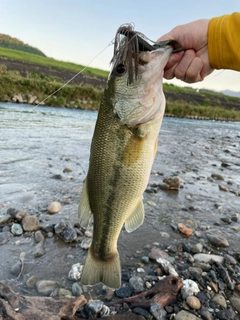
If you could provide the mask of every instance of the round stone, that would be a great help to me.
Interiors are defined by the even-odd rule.
[[[59,212],[61,209],[61,205],[60,203],[55,201],[56,202],[52,202],[49,204],[47,209],[50,214],[53,214]]]
[[[186,300],[186,301],[190,308],[191,308],[195,310],[197,310],[201,308],[201,304],[198,298],[194,296],[188,296]]]
[[[20,224],[15,223],[11,226],[11,230],[12,234],[13,234],[17,236],[19,236],[23,234],[23,230]]]

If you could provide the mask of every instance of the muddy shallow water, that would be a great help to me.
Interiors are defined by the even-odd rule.
[[[119,237],[119,251],[123,268],[135,265],[141,257],[148,254],[149,250],[143,247],[147,244],[165,249],[170,245],[186,241],[179,233],[171,228],[171,224],[188,223],[194,230],[204,230],[209,227],[219,229],[229,241],[229,251],[240,252],[240,225],[238,221],[227,224],[220,219],[240,214],[240,123],[204,121],[170,118],[164,118],[159,140],[159,147],[150,180],[148,190],[144,195],[144,199],[146,215],[144,223],[139,229],[129,235],[124,229]],[[77,222],[77,209],[81,191],[88,167],[89,150],[97,112],[46,107],[38,107],[33,110],[33,106],[1,103],[0,105],[0,215],[4,215],[9,208],[21,209],[30,214],[37,215],[41,224],[53,224],[65,219]],[[64,286],[68,286],[67,276],[72,264],[79,262],[83,263],[87,252],[81,248],[79,244],[67,244],[55,237],[46,239],[45,244],[46,254],[35,259],[32,252],[34,244],[33,235],[19,237],[14,237],[7,243],[0,246],[0,279],[11,283],[15,290],[24,291],[26,279],[33,275],[40,279],[58,280]],[[164,177],[178,176],[182,179],[181,189],[164,191],[156,188],[155,193],[150,191],[152,185],[162,183]],[[12,265],[18,261],[21,252],[25,252],[26,263],[29,263],[29,270],[25,270],[24,277],[17,279],[10,271]],[[53,201],[58,201],[63,205],[60,212],[50,216],[47,211],[47,205]],[[211,179],[211,175],[216,173],[223,176],[223,181]],[[199,240],[193,235],[188,241],[196,244]],[[219,185],[227,187],[229,192],[221,191]],[[61,175],[62,179],[53,179],[54,175]]]

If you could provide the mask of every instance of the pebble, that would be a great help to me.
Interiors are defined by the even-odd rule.
[[[224,255],[224,260],[229,263],[233,265],[236,265],[237,263],[236,259],[233,257],[227,254]]]
[[[156,261],[160,264],[161,268],[164,270],[165,274],[169,275],[178,276],[178,274],[176,270],[174,268],[170,262],[165,259],[158,258]]]
[[[149,256],[149,258],[153,260],[158,260],[156,259],[161,258],[165,259],[169,256],[168,253],[158,248],[152,248],[151,251],[148,256]]]
[[[151,314],[147,311],[141,308],[137,307],[138,308],[135,308],[131,311],[134,311],[132,312],[138,315],[140,315],[144,317],[144,319],[151,320],[152,318]]]
[[[148,264],[149,262],[149,257],[145,256],[144,255],[141,259],[141,260],[144,264]]]
[[[213,316],[210,312],[206,310],[202,310],[200,313],[201,316],[203,320],[214,320]]]
[[[219,185],[219,190],[227,192],[230,190],[228,188],[222,185]]]
[[[59,288],[58,292],[58,296],[63,297],[71,297],[72,296],[72,292],[69,290],[63,288]]]
[[[194,253],[201,253],[203,249],[203,245],[201,243],[197,243],[197,244],[193,246],[191,250],[193,254]]]
[[[181,295],[184,300],[189,296],[191,295],[191,296],[195,295],[200,291],[197,283],[190,279],[186,279],[184,280],[183,281],[183,287],[181,289]]]
[[[212,174],[211,177],[216,180],[224,180],[224,177],[222,175],[218,174]]]
[[[52,280],[40,280],[42,281],[37,281],[36,284],[37,289],[38,293],[48,296],[55,290],[58,286],[57,282]]]
[[[74,282],[72,286],[72,292],[74,296],[81,296],[82,292],[83,292],[83,290],[81,286],[78,282]]]
[[[86,230],[84,234],[85,234],[86,237],[92,237],[93,235],[91,231],[87,230]]]
[[[37,278],[35,276],[31,276],[31,277],[27,279],[26,284],[27,288],[29,289],[33,289],[37,281]]]
[[[10,232],[6,231],[2,232],[0,232],[0,245],[7,243],[13,236],[14,235]]]
[[[35,258],[43,256],[45,254],[44,243],[45,242],[40,242],[36,244],[33,250],[34,257],[37,257]]]
[[[163,179],[163,182],[167,184],[169,187],[169,189],[174,190],[178,189],[182,181],[177,175],[176,177],[166,178]]]
[[[85,238],[81,243],[81,248],[85,249],[89,249],[92,243],[92,238]]]
[[[84,266],[79,263],[75,264],[73,264],[70,271],[69,271],[68,275],[68,279],[73,280],[79,280],[81,277],[82,272],[83,268],[83,267]]]
[[[150,309],[150,313],[154,316],[154,319],[159,320],[161,320],[166,319],[167,313],[164,308],[164,307],[159,304],[160,303],[155,302],[151,305]]]
[[[11,215],[7,214],[3,215],[0,215],[0,224],[4,224],[11,220]]]
[[[14,223],[13,225],[12,223],[11,230],[12,234],[18,236],[22,235],[23,234],[23,230],[20,224],[16,223]]]
[[[68,167],[64,168],[63,172],[65,173],[69,173],[73,171],[72,168]]]
[[[114,297],[114,289],[113,289],[109,287],[104,285],[103,288],[103,290],[105,294],[104,299],[108,301],[112,300]]]
[[[216,294],[215,294],[211,301],[215,303],[215,304],[224,308],[227,308],[227,304],[225,299],[223,295],[218,293]]]
[[[198,262],[202,262],[207,263],[211,261],[218,262],[222,263],[224,258],[222,257],[224,256],[215,255],[211,254],[207,254],[199,253],[193,256],[195,261]]]
[[[16,211],[15,215],[15,219],[20,222],[27,216],[27,213],[21,210],[17,210],[19,211]]]
[[[77,234],[75,229],[69,221],[66,221],[62,219],[58,224],[56,224],[54,228],[55,232],[56,233],[67,243],[75,241],[77,238]]]
[[[181,310],[181,311],[177,313],[174,319],[177,320],[198,320],[199,318],[193,314],[184,310]]]
[[[89,318],[94,318],[105,317],[109,315],[110,313],[110,308],[103,304],[103,302],[99,300],[94,300],[96,301],[91,301],[86,304],[84,308],[85,312],[86,312]]]
[[[55,201],[56,202],[51,202],[48,206],[47,211],[48,209],[49,214],[53,214],[58,212],[60,211],[62,206],[61,205],[59,202]]]
[[[181,233],[187,236],[191,236],[193,232],[193,230],[187,227],[182,223],[179,223],[178,225],[178,229],[180,232]]]
[[[206,235],[208,240],[211,244],[216,246],[219,247],[228,247],[229,245],[228,241],[227,240],[219,231],[220,230],[212,229],[208,231],[207,230]]]
[[[22,226],[24,231],[35,231],[39,229],[40,227],[38,219],[36,216],[26,216],[22,221]]]
[[[125,298],[130,297],[133,291],[129,286],[124,286],[126,287],[120,287],[119,289],[115,290],[115,295],[119,298]]]
[[[129,279],[129,282],[133,289],[135,293],[139,293],[144,291],[145,290],[144,285],[143,279],[142,278],[137,276],[134,276]]]
[[[199,310],[201,308],[201,304],[198,298],[194,296],[188,296],[186,299],[186,301],[190,308],[192,308],[194,310]]]
[[[35,232],[34,236],[35,240],[37,243],[42,242],[46,239],[45,238],[43,234],[43,233],[39,230]]]
[[[235,311],[237,311],[240,315],[240,299],[236,297],[232,296],[231,298],[230,296],[230,301]]]

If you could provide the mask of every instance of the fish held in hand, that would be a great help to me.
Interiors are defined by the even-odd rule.
[[[116,34],[112,67],[102,99],[92,141],[88,172],[83,189],[79,205],[79,214],[80,224],[86,228],[92,216],[94,221],[93,240],[86,259],[81,279],[81,283],[91,285],[101,282],[113,288],[121,287],[121,269],[117,245],[119,235],[124,224],[127,231],[132,232],[142,224],[144,219],[143,193],[147,185],[157,148],[159,132],[165,108],[165,99],[162,88],[163,70],[174,48],[171,43],[157,44],[152,47],[143,47],[148,41],[144,35],[134,31],[131,25],[123,25],[118,30]]]

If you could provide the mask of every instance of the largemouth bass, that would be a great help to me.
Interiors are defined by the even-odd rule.
[[[131,25],[124,25],[119,28],[116,34],[112,67],[102,99],[91,145],[89,168],[81,196],[79,207],[79,214],[80,224],[86,228],[93,214],[93,240],[86,259],[81,279],[81,283],[90,285],[100,282],[117,289],[121,284],[121,269],[117,245],[119,235],[124,224],[127,231],[131,232],[138,228],[144,221],[143,193],[148,182],[158,143],[158,136],[165,108],[165,99],[162,88],[163,70],[176,43],[170,41],[151,46],[142,34],[134,31]]]

